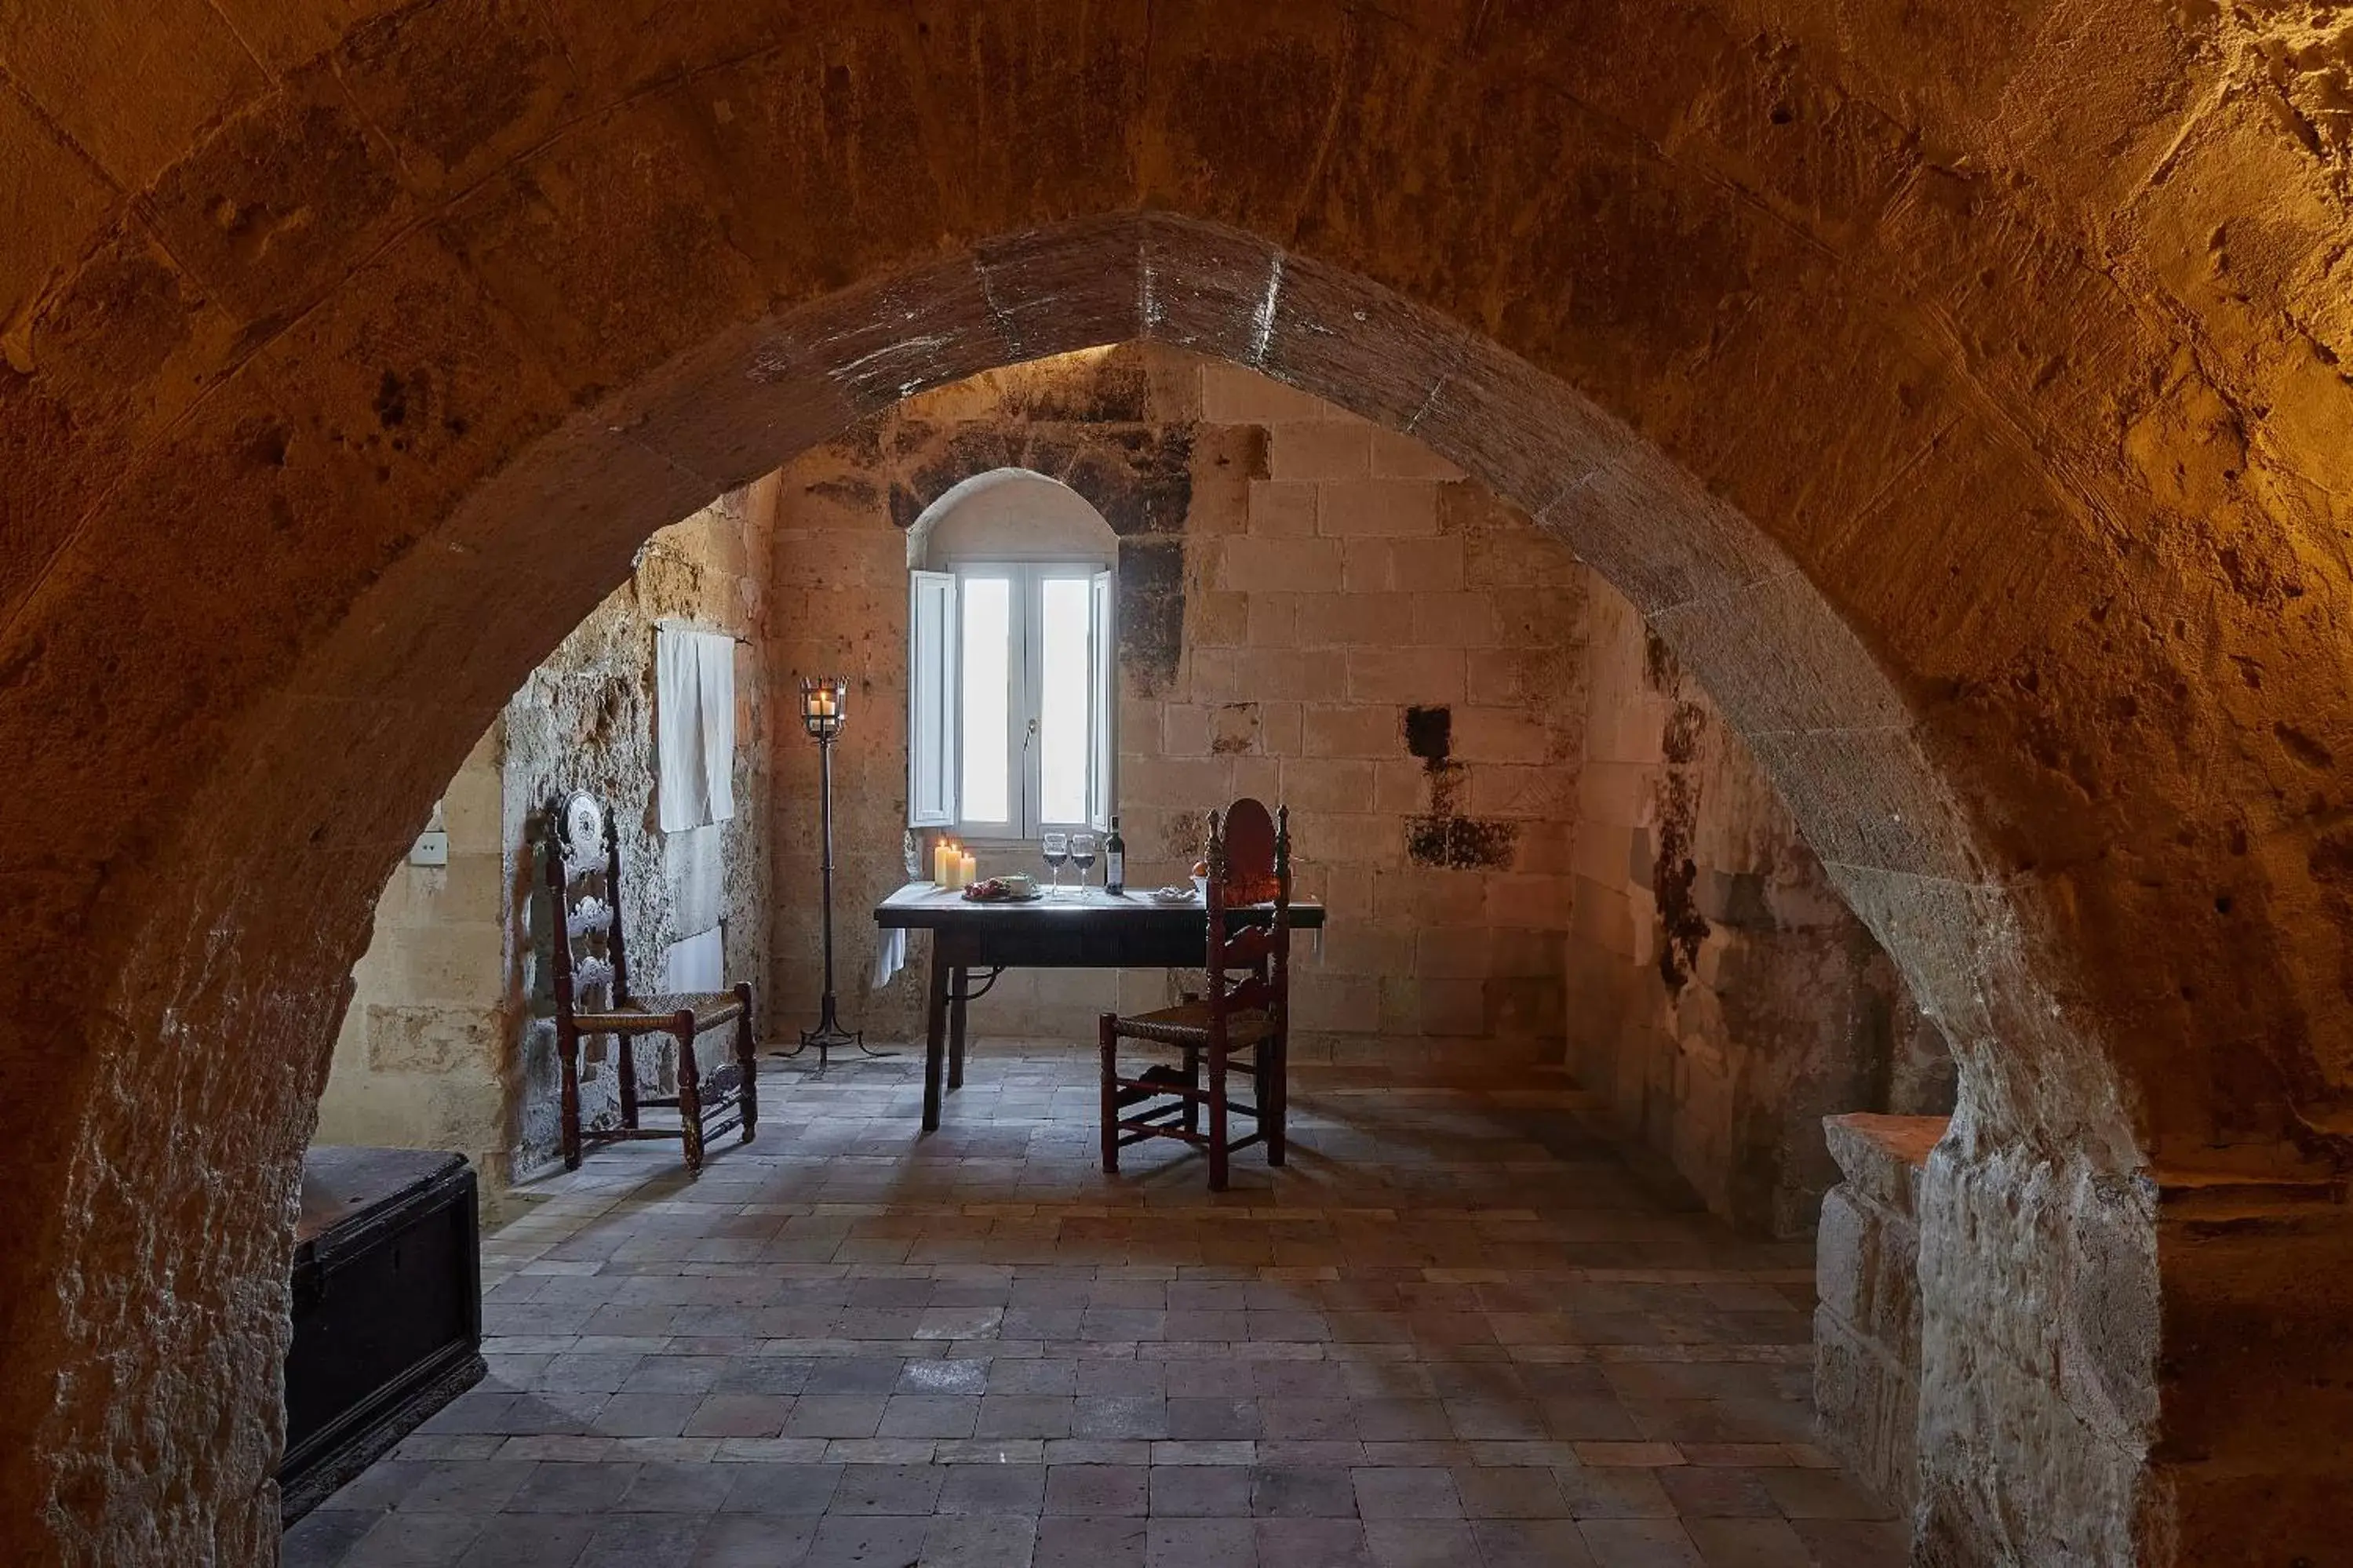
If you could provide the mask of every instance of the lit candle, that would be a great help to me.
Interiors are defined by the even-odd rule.
[[[975,881],[976,875],[976,857],[968,851],[961,855],[961,860],[959,887],[968,887]]]

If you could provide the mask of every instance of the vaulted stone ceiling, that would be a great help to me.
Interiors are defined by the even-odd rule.
[[[0,1414],[35,1439],[0,1465],[0,1520],[27,1561],[179,1562],[264,1553],[286,1195],[370,899],[443,780],[519,678],[614,581],[646,532],[893,397],[995,363],[1145,334],[1251,363],[1423,437],[1556,526],[1641,605],[1743,728],[1852,899],[1939,1012],[1964,1063],[1964,1111],[1924,1215],[1931,1392],[1924,1532],[1947,1562],[2078,1550],[2094,1561],[2194,1561],[2263,1495],[2273,1542],[2320,1529],[2340,1468],[2293,1436],[2343,1416],[2343,1298],[2274,1283],[2348,1274],[2337,1183],[2353,1116],[2353,859],[2346,539],[2353,464],[2345,20],[2276,5],[1643,4],[734,4],[47,3],[13,5],[0,37],[0,734],[18,765],[0,816],[0,870],[16,921],[0,1058],[17,1113],[19,1204],[0,1251],[11,1344]],[[2200,1226],[2217,1203],[2261,1231],[2260,1257]],[[2262,1322],[2262,1360],[2221,1349]]]

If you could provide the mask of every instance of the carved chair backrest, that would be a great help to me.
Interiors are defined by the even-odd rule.
[[[1208,1000],[1217,1013],[1265,1009],[1280,1023],[1288,999],[1290,919],[1293,882],[1287,806],[1279,807],[1271,818],[1263,804],[1245,796],[1223,811],[1211,813],[1207,879]]]
[[[545,849],[545,874],[555,926],[552,946],[555,1002],[559,1014],[624,1009],[630,1005],[620,911],[621,865],[616,825],[602,801],[584,790],[564,796],[550,812]]]

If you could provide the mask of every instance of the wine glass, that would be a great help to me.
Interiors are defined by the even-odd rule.
[[[1043,833],[1041,840],[1042,857],[1051,870],[1053,894],[1059,896],[1059,879],[1061,868],[1069,855],[1070,848],[1068,836],[1061,831]]]
[[[1097,858],[1097,838],[1092,833],[1082,832],[1071,836],[1069,848],[1070,859],[1081,871],[1081,889],[1085,889],[1087,874]]]

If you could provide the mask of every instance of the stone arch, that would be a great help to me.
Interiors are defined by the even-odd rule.
[[[34,1438],[0,1468],[0,1525],[30,1560],[178,1561],[264,1553],[282,1213],[366,900],[466,742],[652,529],[888,400],[998,363],[1145,335],[1254,365],[1423,439],[1557,529],[1644,609],[1753,743],[1841,883],[1938,1013],[1965,1071],[1964,1112],[1933,1176],[1928,1458],[1923,1530],[1947,1551],[2195,1552],[2207,1485],[2195,1463],[2149,1464],[2154,1435],[2211,1392],[2195,1355],[2158,1379],[2159,1306],[2184,1291],[2227,1327],[2250,1302],[2168,1272],[2162,1160],[2204,1163],[2278,1200],[2327,1185],[2342,1154],[2353,1047],[2339,758],[2348,749],[2342,348],[2319,256],[2348,226],[2322,170],[2228,93],[2120,92],[2110,136],[2071,139],[1978,120],[1968,94],[1908,93],[1910,38],[1651,6],[1377,16],[1335,5],[1239,17],[1216,5],[738,6],[688,16],[439,0],[332,28],[262,5],[171,23],[174,69],[58,74],[78,51],[47,17],[10,42],[7,141],[39,218],[5,244],[0,435],[11,552],[0,570],[0,735],[26,763],[0,816],[0,868],[21,921],[0,1069],[28,1087],[24,1194],[0,1267],[15,1358],[0,1413]],[[2103,82],[2228,81],[2261,68],[2244,23],[2134,20],[2052,33],[2104,40]],[[2051,63],[1956,15],[1975,85],[2035,101]],[[2247,228],[2247,167],[2295,197],[2285,230]],[[2263,273],[2252,290],[2201,282],[2205,236]],[[2043,1435],[2036,1474],[1978,1462],[1999,1433]],[[2277,1531],[2319,1521],[2324,1479],[2297,1470]],[[2227,1422],[2179,1452],[2240,1453]],[[2243,301],[2299,300],[2285,329]]]

